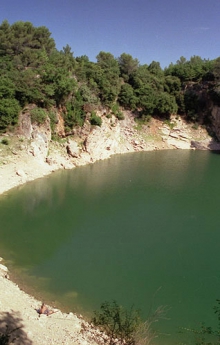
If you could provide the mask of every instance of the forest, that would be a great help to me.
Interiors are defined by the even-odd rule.
[[[220,104],[220,56],[213,60],[207,60],[197,56],[193,56],[188,60],[182,56],[175,64],[171,63],[167,68],[162,69],[159,62],[153,61],[148,65],[139,63],[138,59],[126,53],[122,53],[119,57],[115,57],[109,52],[101,51],[96,58],[96,62],[91,62],[86,55],[75,57],[70,46],[66,45],[61,51],[57,51],[55,42],[46,26],[34,27],[32,23],[19,21],[11,25],[5,19],[0,26],[0,132],[5,132],[14,128],[18,121],[18,115],[29,104],[36,105],[31,114],[32,121],[42,123],[49,115],[52,131],[56,122],[55,109],[61,108],[65,124],[65,132],[70,134],[74,126],[82,126],[86,118],[90,115],[90,122],[95,125],[101,125],[101,119],[96,115],[96,111],[100,106],[111,110],[119,120],[124,118],[121,109],[129,109],[144,121],[148,121],[152,116],[167,119],[172,114],[178,114],[195,123],[208,125],[210,118],[210,104]]]

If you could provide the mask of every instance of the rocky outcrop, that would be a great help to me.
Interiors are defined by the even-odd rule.
[[[18,128],[17,133],[20,137],[23,137],[31,141],[29,152],[34,156],[40,159],[44,160],[47,155],[49,147],[49,143],[51,139],[51,133],[50,120],[48,116],[46,120],[43,124],[31,123],[31,110],[35,108],[35,105],[30,105],[19,115],[19,124]]]
[[[113,154],[160,149],[188,149],[195,148],[192,144],[192,140],[196,140],[202,147],[206,146],[206,149],[210,149],[209,146],[211,139],[205,129],[199,127],[198,129],[193,128],[191,124],[186,123],[182,118],[171,117],[169,125],[162,121],[154,119],[149,123],[141,126],[141,128],[138,128],[134,115],[127,110],[124,114],[124,120],[120,121],[113,116],[110,120],[105,117],[102,118],[102,126],[92,128],[85,138],[84,141],[84,149],[90,157],[92,161],[108,158]]]
[[[30,119],[30,114],[27,112],[21,115],[19,128],[17,132],[18,138],[7,133],[7,137],[10,142],[9,147],[3,145],[0,149],[0,178],[4,180],[4,184],[0,184],[0,194],[16,186],[43,176],[59,169],[69,169],[111,157],[111,155],[132,152],[171,149],[183,149],[220,150],[220,144],[216,142],[210,137],[205,128],[200,126],[196,127],[191,124],[186,122],[180,117],[172,116],[169,123],[163,121],[159,119],[152,118],[150,122],[144,124],[136,121],[133,113],[129,111],[123,111],[124,119],[119,121],[113,114],[110,118],[105,116],[104,111],[100,111],[97,115],[102,118],[102,126],[92,126],[87,119],[83,127],[75,128],[71,136],[55,141],[51,141],[50,119],[48,118],[43,125],[31,124]]]
[[[22,112],[19,117],[19,124],[17,132],[17,134],[23,136],[28,139],[31,139],[31,136],[33,128],[32,128],[30,112],[28,111],[26,112]]]
[[[169,124],[158,119],[152,119],[150,123],[144,124],[139,128],[138,124],[133,113],[129,111],[124,111],[124,120],[118,120],[113,114],[111,118],[108,118],[100,112],[98,114],[102,119],[102,126],[92,126],[87,120],[82,128],[75,130],[75,135],[68,139],[68,143],[66,147],[69,156],[75,165],[79,165],[93,162],[97,160],[105,159],[115,154],[131,152],[167,149],[210,149],[217,148],[218,143],[213,143],[213,141],[205,129],[201,127],[195,128],[191,124],[184,121],[181,117],[171,116]]]
[[[187,123],[180,117],[172,116],[168,124],[158,119],[152,119],[149,123],[139,126],[135,119],[135,115],[129,111],[123,111],[124,119],[119,121],[113,114],[109,117],[106,117],[106,111],[103,109],[96,114],[102,119],[102,126],[92,126],[87,119],[83,126],[73,130],[72,135],[68,137],[66,145],[66,156],[62,166],[66,166],[70,167],[90,163],[99,160],[108,158],[114,154],[161,149],[211,149],[210,143],[211,139],[205,129],[198,127],[198,129],[193,128],[191,124]],[[49,116],[43,125],[31,124],[30,112],[34,105],[30,105],[28,109],[20,115],[19,134],[31,140],[29,153],[38,158],[45,161],[52,166],[56,161],[55,157],[51,158],[48,154],[51,137],[50,121]],[[65,137],[63,114],[65,110],[61,109],[55,109],[57,118],[55,132],[60,137]],[[215,118],[216,128],[220,127],[220,112],[219,108],[213,108],[213,117]]]
[[[74,158],[79,158],[80,156],[80,149],[77,142],[72,140],[68,139],[68,142],[66,147],[67,151],[67,154]]]
[[[46,156],[48,152],[49,147],[49,143],[51,139],[51,135],[50,120],[48,117],[45,122],[41,125],[33,124],[32,128],[33,128],[31,135],[32,143],[31,141],[32,150],[30,151],[34,156],[38,156],[40,158],[45,159]]]
[[[63,137],[65,137],[65,131],[64,120],[62,114],[62,110],[60,109],[56,114],[57,118],[55,132],[58,136]]]

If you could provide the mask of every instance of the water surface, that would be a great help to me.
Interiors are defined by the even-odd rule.
[[[119,156],[87,166],[68,171],[62,171],[13,190],[0,198],[0,250],[8,265],[22,284],[31,286],[34,294],[40,294],[42,299],[51,300],[69,310],[87,313],[97,309],[101,302],[114,300],[123,305],[129,307],[134,304],[136,308],[140,308],[145,319],[152,310],[162,305],[170,307],[167,317],[171,320],[161,320],[157,326],[160,332],[167,334],[157,339],[156,343],[169,344],[176,344],[183,340],[178,333],[180,327],[187,328],[197,327],[203,321],[210,325],[216,323],[213,308],[216,299],[220,297],[219,253],[220,233],[219,229],[220,221],[219,205],[220,201],[220,185],[219,180],[220,158],[218,154],[201,151],[163,151],[131,154]]]

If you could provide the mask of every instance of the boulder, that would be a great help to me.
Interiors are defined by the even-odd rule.
[[[80,149],[77,142],[73,141],[74,140],[69,140],[69,142],[66,147],[66,148],[68,155],[69,155],[74,158],[79,158],[80,154]]]

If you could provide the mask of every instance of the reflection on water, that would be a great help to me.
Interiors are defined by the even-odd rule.
[[[169,314],[170,321],[160,326],[160,331],[176,335],[162,341],[163,345],[176,343],[178,326],[193,327],[201,321],[212,323],[214,318],[212,308],[219,293],[219,271],[218,266],[220,233],[219,229],[220,217],[218,208],[220,196],[219,171],[219,156],[204,152],[178,151],[165,151],[115,156],[109,160],[98,162],[93,165],[55,173],[49,177],[30,183],[0,198],[0,212],[1,225],[0,234],[0,246],[1,256],[5,257],[16,273],[21,275],[26,282],[41,290],[44,295],[70,309],[89,311],[96,309],[103,301],[115,299],[129,308],[132,304],[141,309],[146,318],[149,310],[161,305],[167,305],[171,307]]]

